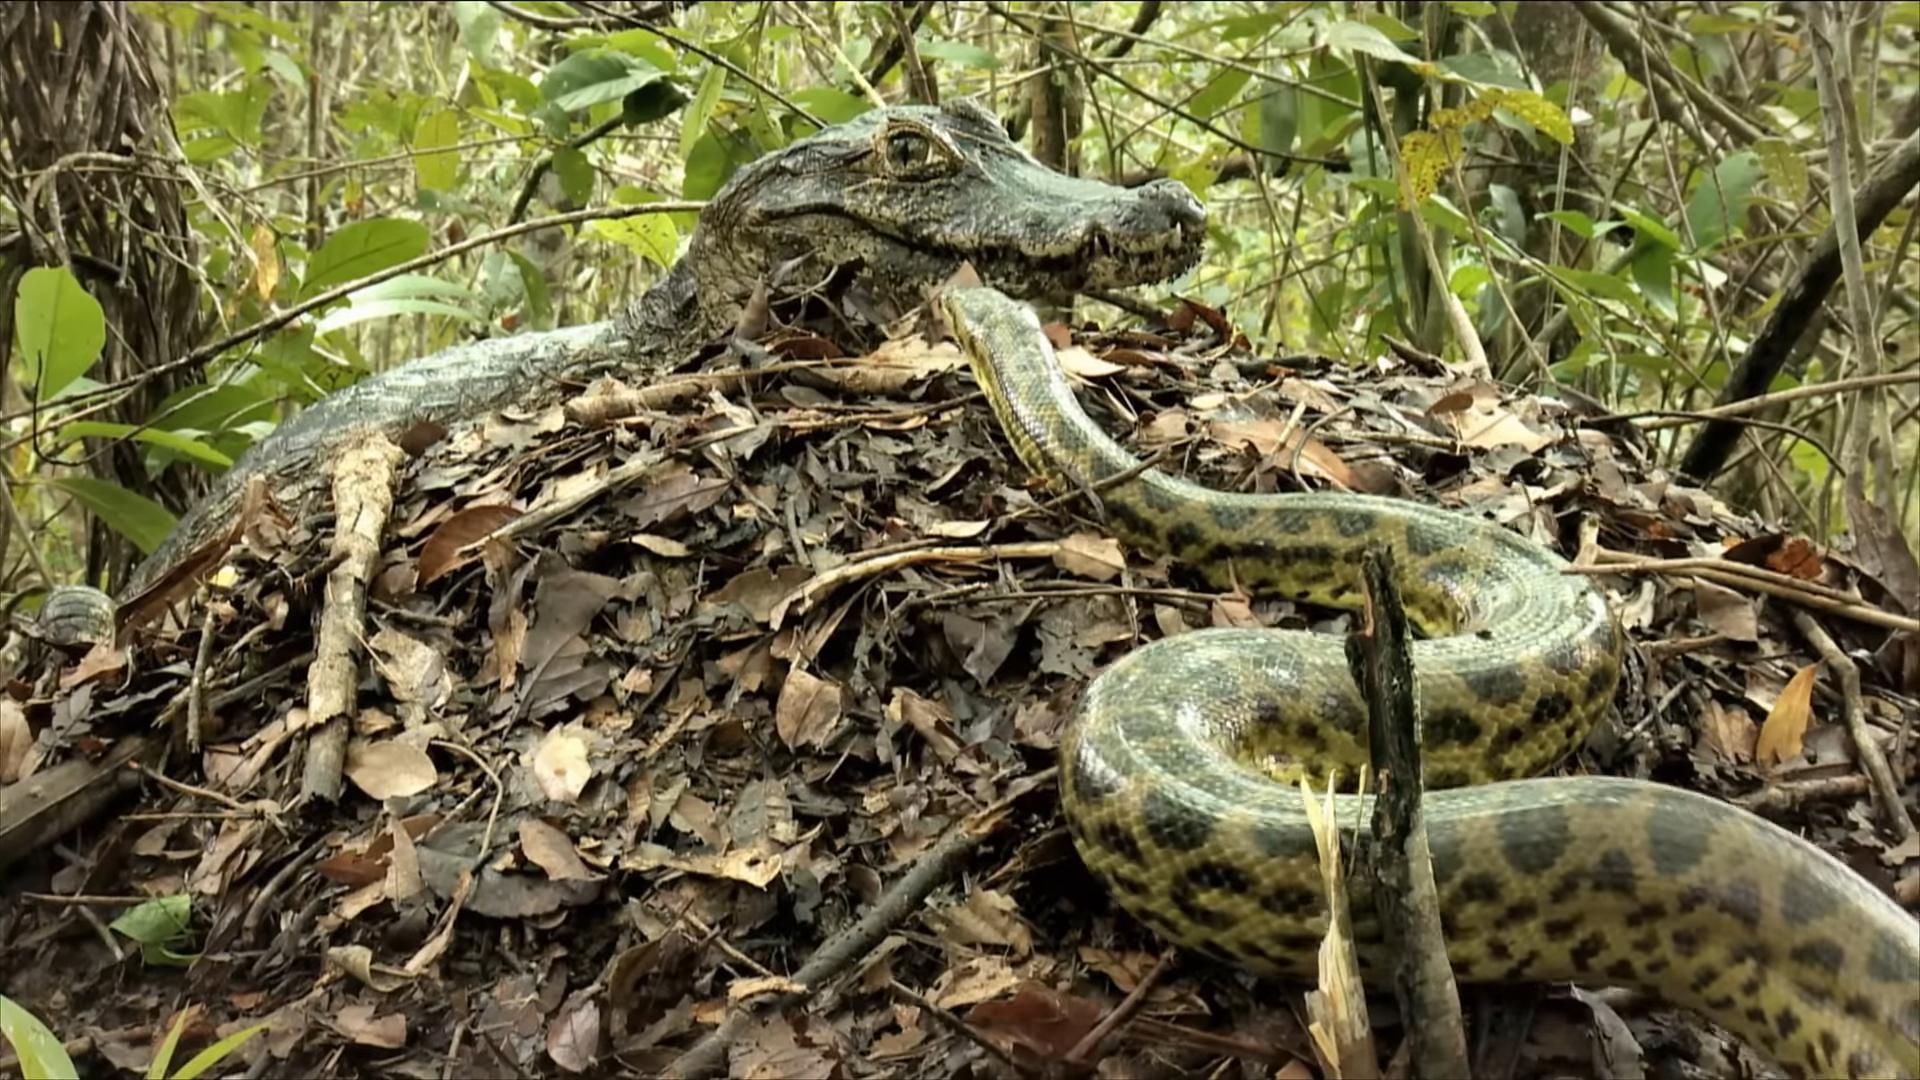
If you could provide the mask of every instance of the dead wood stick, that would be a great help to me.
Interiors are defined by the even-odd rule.
[[[1863,706],[1858,668],[1811,615],[1805,612],[1796,612],[1792,618],[1796,626],[1839,678],[1842,692],[1842,715],[1858,756],[1872,784],[1874,799],[1883,821],[1895,839],[1904,842],[1915,837],[1915,826],[1902,804],[1891,768],[1868,726]]]
[[[300,802],[319,799],[334,803],[339,798],[358,673],[355,652],[363,634],[367,587],[377,565],[381,541],[393,504],[394,470],[405,455],[389,438],[376,432],[345,447],[332,477],[337,523],[330,554],[335,562],[326,579],[323,611],[312,664],[308,668],[308,724],[318,728],[309,735]]]
[[[1423,809],[1420,717],[1410,651],[1411,633],[1398,591],[1391,548],[1370,544],[1361,559],[1365,605],[1360,622],[1345,640],[1348,665],[1368,707],[1370,752],[1379,783],[1372,814],[1374,893],[1388,956],[1393,957],[1394,986],[1410,1045],[1414,1076],[1471,1076],[1457,988],[1446,954]]]
[[[920,856],[912,868],[892,884],[856,922],[822,945],[791,979],[801,989],[786,994],[770,994],[732,1007],[720,1024],[667,1066],[664,1076],[690,1079],[708,1074],[719,1066],[729,1046],[766,1007],[802,1001],[870,952],[895,926],[912,916],[931,891],[950,877],[979,843],[992,832],[1012,800],[1052,776],[1052,768],[1035,775],[1002,800],[956,825]]]
[[[906,550],[843,565],[811,578],[778,601],[772,610],[769,621],[772,628],[779,628],[787,612],[796,607],[803,612],[823,595],[849,581],[883,573],[909,565],[928,562],[970,562],[1000,558],[1043,558],[1055,556],[1062,549],[1058,542],[1045,541],[978,546],[962,546]]]
[[[1690,559],[1686,560],[1648,560],[1637,562],[1614,562],[1570,567],[1567,572],[1588,575],[1623,573],[1656,573],[1698,577],[1733,589],[1745,588],[1870,625],[1920,633],[1920,620],[1896,614],[1857,600],[1838,601],[1816,591],[1825,587],[1806,588],[1804,583],[1788,586],[1753,573],[1756,568],[1723,560]]]

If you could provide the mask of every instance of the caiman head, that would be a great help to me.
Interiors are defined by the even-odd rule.
[[[1167,179],[1131,189],[1066,176],[1046,168],[1012,142],[994,115],[969,101],[954,101],[943,106],[886,106],[817,133],[742,168],[706,206],[679,272],[690,276],[701,321],[710,331],[728,327],[757,284],[778,267],[789,280],[818,280],[837,267],[858,266],[865,290],[890,307],[909,308],[964,263],[971,263],[985,283],[1022,298],[1161,281],[1193,266],[1202,250],[1205,216],[1201,203],[1181,184]]]

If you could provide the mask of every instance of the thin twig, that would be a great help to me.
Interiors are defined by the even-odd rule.
[[[1851,737],[1857,755],[1872,781],[1876,805],[1884,822],[1896,841],[1905,842],[1914,838],[1916,829],[1903,804],[1889,764],[1867,725],[1861,694],[1861,683],[1857,665],[1834,641],[1811,615],[1805,612],[1795,612],[1793,618],[1795,625],[1839,678],[1842,692],[1842,717]]]

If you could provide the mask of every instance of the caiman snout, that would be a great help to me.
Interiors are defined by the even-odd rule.
[[[1124,286],[1162,280],[1186,270],[1198,260],[1204,240],[1205,208],[1186,186],[1175,180],[1161,179],[1126,192],[1090,218],[1077,246],[1085,261],[1084,273],[1086,284]]]

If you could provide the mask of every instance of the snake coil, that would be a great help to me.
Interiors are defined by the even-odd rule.
[[[1836,859],[1771,823],[1714,799],[1656,783],[1599,777],[1528,778],[1567,757],[1608,709],[1625,641],[1601,594],[1554,554],[1494,524],[1403,501],[1348,494],[1251,495],[1221,492],[1145,469],[1081,410],[1032,311],[991,288],[948,288],[936,301],[1023,464],[1061,490],[1095,489],[1110,526],[1128,543],[1190,563],[1211,581],[1343,608],[1358,602],[1358,552],[1371,539],[1394,547],[1410,617],[1425,637],[1413,647],[1429,787],[1425,811],[1449,957],[1460,979],[1487,982],[1574,981],[1635,986],[1713,1018],[1800,1075],[1920,1076],[1920,930],[1914,918]],[[1366,760],[1364,707],[1335,638],[1296,631],[1219,629],[1186,632],[1132,651],[1087,686],[1062,745],[1062,805],[1081,858],[1133,915],[1178,944],[1261,972],[1310,977],[1326,920],[1315,847],[1292,778],[1354,773]],[[1349,881],[1363,971],[1386,971],[1369,885],[1358,876]],[[1366,821],[1369,799],[1339,797],[1337,821]],[[1347,828],[1342,843],[1364,858],[1366,834]]]

